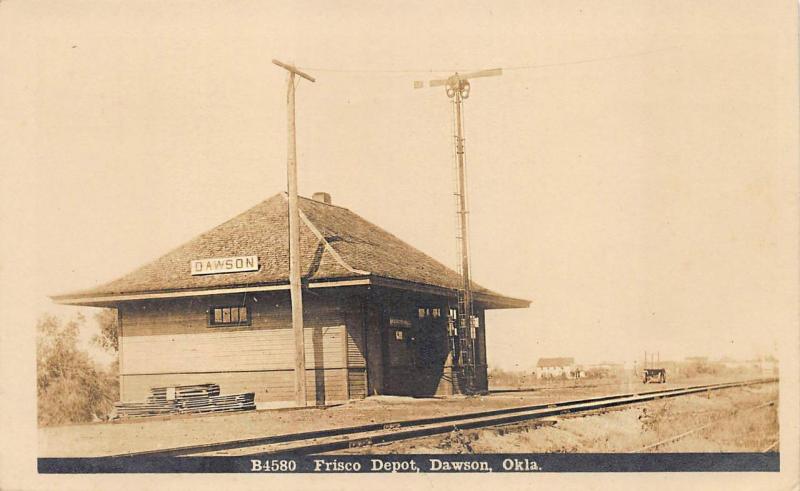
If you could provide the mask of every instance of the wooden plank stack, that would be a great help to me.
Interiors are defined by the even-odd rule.
[[[177,401],[149,402],[116,402],[114,405],[116,410],[117,416],[121,418],[150,416],[167,415],[177,413]]]
[[[202,384],[196,385],[161,387],[151,388],[150,393],[145,402],[116,402],[115,406],[118,417],[123,418],[141,417],[162,415],[225,412],[253,410],[256,408],[254,400],[254,392],[247,393],[220,395],[220,387],[216,384]]]

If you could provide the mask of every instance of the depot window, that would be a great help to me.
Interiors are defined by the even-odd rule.
[[[419,307],[418,310],[418,317],[421,319],[430,317],[439,319],[441,316],[441,308],[435,307],[434,308],[428,307]]]
[[[209,312],[209,320],[211,326],[241,326],[250,324],[250,318],[247,306],[221,306],[221,307],[212,307]]]

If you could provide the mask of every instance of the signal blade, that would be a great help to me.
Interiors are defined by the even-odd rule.
[[[419,89],[424,87],[424,82],[422,81],[415,81],[413,82],[413,86],[415,89]]]
[[[502,75],[502,68],[498,68],[494,69],[490,69],[473,72],[465,74],[459,74],[459,77],[463,79],[467,79],[483,77],[496,76]]]
[[[432,87],[441,86],[446,84],[448,79],[439,79],[435,80],[431,80],[429,83],[429,87]]]

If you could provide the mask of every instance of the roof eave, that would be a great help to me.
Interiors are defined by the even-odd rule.
[[[373,275],[372,278],[372,284],[380,286],[450,297],[454,297],[458,294],[456,289],[418,283]],[[528,308],[532,302],[528,300],[508,297],[494,293],[480,292],[473,292],[473,298],[485,308],[492,309]]]
[[[288,281],[283,283],[250,285],[231,287],[220,287],[201,289],[161,290],[105,294],[99,293],[55,295],[49,296],[54,302],[64,305],[106,307],[129,301],[168,299],[202,296],[289,290]],[[411,282],[373,275],[347,278],[340,278],[311,281],[306,285],[310,289],[373,285],[449,297],[455,297],[457,290],[438,286]],[[529,308],[531,301],[484,292],[473,292],[474,300],[487,309]]]
[[[484,296],[480,294],[475,295],[477,301],[481,302],[486,309],[506,309],[529,308],[532,302],[533,301],[528,300],[502,296],[488,295]]]
[[[202,296],[289,290],[288,282],[273,284],[261,284],[231,287],[221,287],[201,289],[194,289],[147,291],[105,294],[79,294],[53,295],[49,297],[55,302],[64,305],[103,307],[113,306],[121,302],[143,300],[169,299]],[[311,289],[350,286],[361,286],[370,284],[369,278],[348,278],[324,280],[309,282],[306,286]]]

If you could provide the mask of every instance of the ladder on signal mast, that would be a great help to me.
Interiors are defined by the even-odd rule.
[[[454,150],[453,155],[455,183],[456,227],[456,235],[458,246],[458,258],[457,269],[463,281],[457,291],[457,317],[451,325],[450,333],[454,359],[457,363],[465,392],[473,392],[477,390],[476,369],[476,343],[478,323],[473,311],[470,272],[470,264],[468,238],[468,228],[466,159],[464,147],[464,118],[463,101],[469,97],[471,85],[469,80],[474,78],[500,76],[503,70],[498,68],[461,74],[457,72],[446,78],[431,80],[427,83],[429,87],[444,86],[446,94],[453,104],[453,128]],[[414,81],[414,88],[421,88],[425,86],[424,81]]]
[[[469,251],[464,249],[468,246],[468,241],[462,239],[467,232],[468,214],[464,185],[462,181],[465,177],[463,171],[459,172],[459,159],[463,164],[464,154],[464,137],[455,131],[454,136],[454,175],[455,221],[457,252],[456,270],[463,281],[457,291],[457,338],[456,342],[458,350],[457,365],[459,372],[461,389],[465,392],[469,393],[477,391],[476,348],[476,329],[471,288]],[[462,115],[454,109],[454,118]],[[460,104],[461,100],[454,100],[453,104]]]

